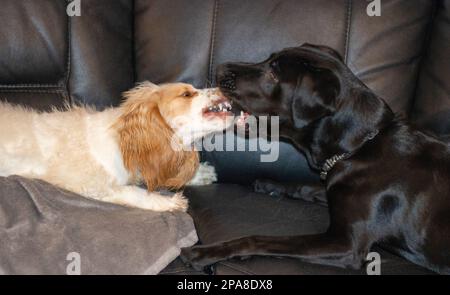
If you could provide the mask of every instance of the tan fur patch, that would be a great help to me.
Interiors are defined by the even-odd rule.
[[[199,159],[197,151],[176,151],[171,148],[171,142],[174,135],[173,131],[162,117],[160,108],[165,108],[166,113],[171,113],[172,103],[170,94],[164,94],[164,86],[147,87],[141,86],[125,94],[127,99],[121,107],[123,109],[122,114],[114,125],[119,135],[119,143],[125,166],[135,177],[141,176],[146,184],[149,191],[161,188],[177,189],[185,185],[194,175],[199,163]]]

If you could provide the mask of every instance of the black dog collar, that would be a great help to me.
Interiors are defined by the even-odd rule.
[[[340,161],[344,160],[349,158],[359,150],[363,145],[369,141],[373,140],[379,132],[380,131],[373,131],[375,132],[370,132],[362,143],[358,148],[351,152],[345,153],[339,155],[335,155],[332,157],[326,160],[321,169],[320,176],[320,177],[324,182],[327,178],[328,172]]]
[[[350,156],[350,153],[346,153],[339,155],[335,155],[332,157],[326,160],[321,170],[320,177],[322,180],[326,180],[328,172],[335,166],[337,162],[347,158]]]

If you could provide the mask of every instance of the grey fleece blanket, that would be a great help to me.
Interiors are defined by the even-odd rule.
[[[191,217],[185,213],[160,213],[123,207],[84,198],[41,181],[12,176],[5,178],[0,176],[0,274],[157,274],[178,256],[182,247],[187,247],[196,243],[197,237]]]

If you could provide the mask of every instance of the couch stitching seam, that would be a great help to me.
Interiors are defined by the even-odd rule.
[[[352,17],[352,0],[347,0],[347,4],[346,21],[345,43],[344,52],[344,61],[347,65],[348,62],[348,60],[350,41],[351,19]]]
[[[62,86],[59,84],[41,84],[37,83],[35,84],[0,84],[0,88],[7,88],[5,89],[14,88],[36,88],[43,87],[54,88],[58,88]]]
[[[61,94],[59,93],[64,93],[64,90],[60,88],[58,89],[38,89],[34,90],[30,89],[0,89],[0,93],[50,93],[57,94],[55,93]]]
[[[211,82],[212,78],[212,74],[214,62],[215,49],[216,29],[216,24],[219,7],[219,4],[220,0],[215,0],[214,5],[213,19],[212,21],[211,36],[210,49],[209,66],[208,71],[207,84]],[[208,85],[205,86],[208,87]]]
[[[72,38],[71,31],[72,27],[71,22],[71,18],[68,14],[67,17],[67,59],[66,64],[65,83],[65,87],[64,91],[67,96],[66,100],[67,99],[71,105],[73,102],[72,98],[70,94],[69,86],[71,69],[71,53],[72,55],[71,48],[71,42]],[[68,6],[72,0],[66,0],[67,4]]]
[[[42,87],[49,88],[61,88],[62,85],[59,83],[21,83],[17,84],[0,84],[0,90],[6,89],[9,92],[13,92],[8,90],[11,89],[17,89],[22,91],[13,91],[16,92],[33,92],[30,90],[20,90],[23,88],[38,88]],[[67,89],[67,83],[69,78],[70,64],[70,38],[71,40],[70,33],[70,18],[68,15],[68,40],[69,38],[68,46],[68,50],[67,57],[68,61],[66,61],[66,72],[64,76],[65,80],[66,87]],[[66,0],[66,3],[68,4],[73,0]],[[68,96],[70,100],[70,95],[68,95]]]
[[[414,119],[413,117],[415,109],[418,96],[419,85],[423,72],[427,72],[423,65],[429,51],[432,40],[432,34],[435,24],[438,11],[438,4],[434,1],[431,9],[429,22],[427,25],[426,31],[424,39],[422,46],[421,52],[419,53],[420,59],[418,62],[414,87],[410,100],[410,105],[408,109],[407,116],[409,118]]]

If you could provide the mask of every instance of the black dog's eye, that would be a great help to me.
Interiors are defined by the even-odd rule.
[[[309,60],[305,59],[297,59],[296,61],[295,59],[295,64],[300,67],[308,69],[311,68],[311,65]]]
[[[268,74],[271,80],[278,84],[279,80],[276,74],[280,72],[280,65],[278,61],[276,60],[274,60],[270,62],[270,70]]]
[[[303,67],[311,71],[316,72],[321,72],[322,70],[322,69],[312,65],[312,64],[307,61],[302,61],[301,64]]]
[[[270,62],[270,67],[273,69],[278,69],[279,64],[278,61],[275,60]]]

